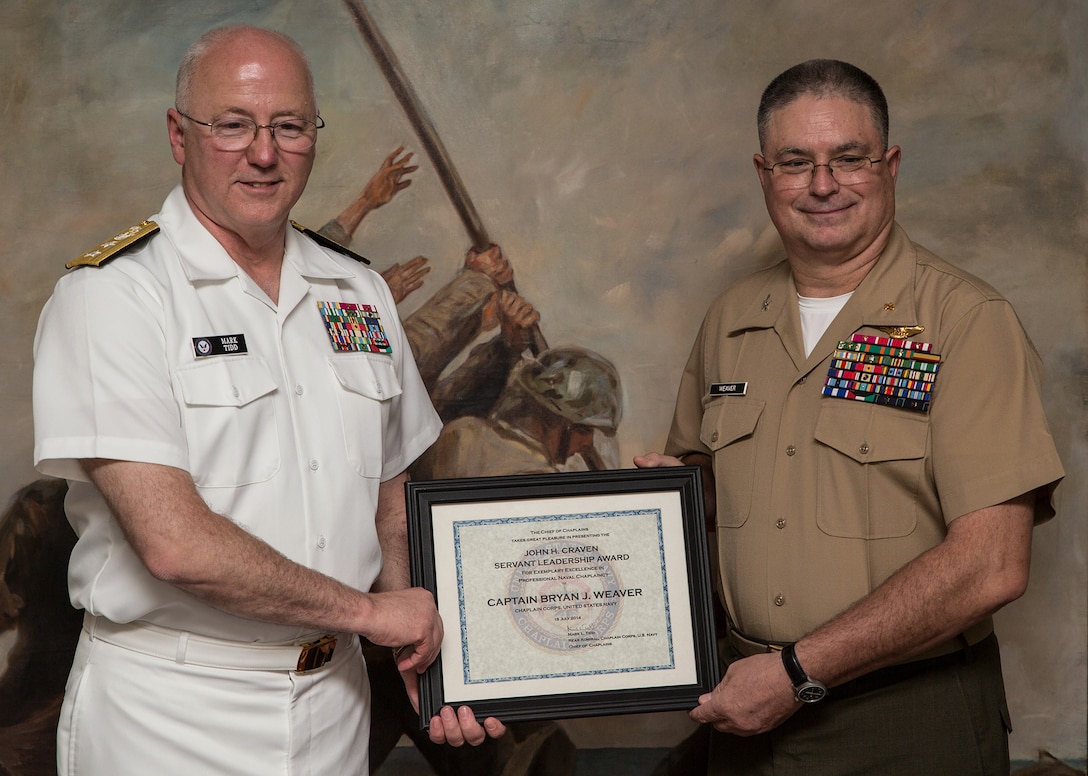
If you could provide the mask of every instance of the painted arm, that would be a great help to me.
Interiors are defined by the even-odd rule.
[[[411,180],[403,177],[417,170],[418,166],[409,164],[414,153],[408,152],[398,159],[404,150],[402,145],[386,157],[379,169],[366,184],[358,196],[331,222],[322,229],[331,227],[337,230],[337,234],[346,235],[349,243],[355,232],[367,214],[391,201],[395,195],[411,184]]]

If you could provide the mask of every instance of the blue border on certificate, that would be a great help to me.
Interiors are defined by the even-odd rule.
[[[645,509],[514,517],[476,520],[456,521],[452,524],[453,530],[464,683],[468,685],[539,679],[562,678],[668,670],[675,668],[675,659],[663,532],[661,510],[657,508]],[[463,528],[487,525],[525,523],[545,523],[578,520],[612,519],[646,514],[654,514],[656,522],[659,561],[663,594],[665,629],[669,657],[668,662],[655,665],[629,666],[623,668],[515,675],[506,677],[472,678],[468,646],[468,630],[463,576],[461,534]]]

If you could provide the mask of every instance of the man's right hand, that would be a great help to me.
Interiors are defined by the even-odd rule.
[[[653,468],[679,466],[686,465],[680,459],[655,452],[650,452],[633,458],[634,465],[639,468]]]
[[[367,627],[361,631],[362,635],[374,644],[394,648],[398,670],[402,672],[411,671],[422,673],[436,658],[441,647],[443,636],[443,626],[432,595],[424,588],[407,588],[387,592],[373,593],[368,596],[372,608],[367,618]]]
[[[708,532],[716,531],[716,495],[713,462],[709,455],[696,452],[686,453],[683,461],[676,457],[653,452],[632,458],[637,468],[647,468],[670,467],[690,465],[699,466],[702,470],[704,505],[704,515]]]

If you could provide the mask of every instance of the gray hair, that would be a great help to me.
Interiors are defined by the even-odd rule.
[[[773,79],[763,92],[757,114],[757,123],[760,148],[764,152],[764,143],[771,114],[776,110],[786,106],[807,93],[819,97],[830,96],[839,96],[866,106],[881,137],[885,150],[888,146],[889,116],[886,98],[877,81],[858,67],[842,61],[826,59],[813,59],[791,67]]]
[[[311,66],[308,59],[300,45],[292,38],[280,32],[250,25],[240,24],[215,28],[204,33],[189,46],[182,59],[177,73],[175,103],[175,107],[182,112],[189,112],[192,98],[192,84],[197,70],[202,59],[211,49],[243,32],[258,32],[279,41],[292,51],[303,65],[310,94],[314,94],[314,84]]]

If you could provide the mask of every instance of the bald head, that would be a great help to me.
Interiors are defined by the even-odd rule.
[[[248,45],[266,47],[272,50],[279,49],[287,56],[295,59],[304,74],[310,95],[314,95],[314,83],[309,61],[298,43],[288,36],[275,31],[249,25],[234,25],[212,29],[203,34],[190,45],[182,59],[177,73],[175,106],[184,113],[190,112],[192,108],[194,82],[201,65],[207,56],[227,46]]]

